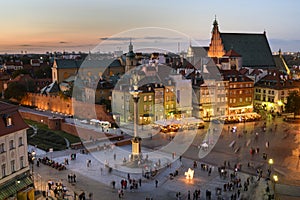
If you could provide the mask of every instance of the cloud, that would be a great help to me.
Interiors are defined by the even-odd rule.
[[[129,41],[131,38],[133,40],[138,38],[128,37],[102,37],[98,39],[103,40],[118,41]]]
[[[148,37],[144,37],[143,39],[148,40],[162,40],[166,39],[171,40],[176,40],[183,39],[179,37],[175,37],[171,38],[173,37],[158,36],[146,36]]]
[[[27,44],[22,44],[18,46],[25,47],[29,47],[33,45]]]

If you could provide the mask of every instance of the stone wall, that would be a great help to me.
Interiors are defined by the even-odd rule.
[[[34,113],[28,112],[24,112],[19,110],[19,112],[24,120],[25,119],[26,119],[42,123],[48,125],[48,116],[38,115]]]
[[[24,105],[38,108],[38,109],[51,111],[69,115],[74,115],[79,118],[84,119],[91,119],[95,118],[102,121],[108,121],[112,123],[114,122],[112,116],[107,113],[105,105],[100,105],[96,104],[77,101],[72,98],[64,98],[58,95],[47,95],[36,93],[28,93],[26,97],[21,100],[21,104]]]

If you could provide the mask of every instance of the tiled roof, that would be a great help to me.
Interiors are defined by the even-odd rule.
[[[233,49],[241,55],[243,60],[243,67],[260,68],[275,68],[275,65],[268,41],[265,34],[238,33],[220,33],[221,38],[226,52]]]
[[[55,60],[55,61],[58,69],[68,69],[79,68],[81,65],[83,61],[84,60],[80,60],[66,59],[59,59]]]
[[[241,57],[241,55],[237,53],[237,52],[232,49],[229,50],[229,52],[228,50],[224,56],[233,57]]]
[[[236,78],[236,82],[253,82],[253,80],[246,76],[240,73],[239,71],[235,70],[220,70],[220,72],[223,76],[224,80],[230,81],[231,82],[235,81],[235,77]]]
[[[12,133],[28,128],[28,125],[25,123],[20,114],[18,111],[18,107],[13,105],[2,102],[0,102],[0,136],[3,136]],[[12,119],[12,125],[8,126],[6,124],[6,119],[7,117],[11,117]]]
[[[239,71],[241,74],[246,75],[249,71],[249,69],[245,68],[241,68]]]
[[[289,79],[288,78],[285,74],[286,73],[281,72],[278,70],[271,70],[273,71],[269,71],[268,74],[258,81],[255,85],[256,86],[264,87],[269,88],[278,89],[276,90],[283,89],[292,88],[296,88],[299,87],[295,84],[294,84],[293,80]]]
[[[56,60],[57,68],[62,69],[87,68],[98,68],[102,71],[101,69],[105,70],[108,67],[114,67],[121,66],[121,64],[119,60],[117,59],[108,59],[98,60],[96,59],[92,60],[87,59],[83,60],[65,59],[58,59]]]

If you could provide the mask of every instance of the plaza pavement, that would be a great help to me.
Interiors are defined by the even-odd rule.
[[[68,199],[72,199],[73,191],[85,191],[94,193],[94,199],[117,199],[117,189],[113,190],[111,186],[111,181],[116,179],[116,187],[118,188],[120,180],[126,178],[127,174],[121,173],[114,169],[110,175],[106,170],[102,163],[97,163],[97,160],[90,154],[78,154],[78,159],[72,163],[69,158],[70,165],[67,166],[68,170],[59,172],[47,166],[41,165],[36,171],[40,170],[42,176],[45,181],[50,179],[61,180],[67,185],[70,190]],[[207,177],[207,173],[196,170],[195,179],[193,183],[184,182],[185,179],[183,175],[192,164],[193,154],[199,152],[198,145],[195,138],[194,142],[184,156],[191,159],[182,159],[182,164],[177,160],[172,164],[172,168],[163,170],[156,178],[159,182],[159,189],[154,188],[154,180],[149,180],[143,179],[142,187],[137,190],[129,192],[125,191],[125,199],[145,199],[145,197],[152,197],[155,199],[176,199],[175,194],[180,191],[183,195],[182,199],[186,198],[188,190],[192,191],[197,188],[201,188],[201,199],[205,199],[205,189],[212,190],[213,198],[215,200],[214,191],[216,187],[222,187],[223,181],[218,179],[217,171],[212,172],[211,177]],[[286,182],[292,182],[298,184],[299,178],[299,172],[298,168],[299,164],[297,151],[289,153],[285,149],[295,149],[299,143],[299,125],[281,123],[281,119],[277,119],[273,121],[266,120],[268,129],[278,122],[279,126],[278,131],[268,132],[264,134],[260,134],[260,139],[257,143],[253,143],[254,146],[263,146],[266,139],[270,140],[270,147],[266,152],[276,160],[273,169],[279,175],[282,183],[276,184],[276,191],[279,191],[278,197],[282,199],[297,199],[299,187],[291,185],[286,185]],[[239,155],[224,149],[233,139],[237,140],[237,144],[243,146],[246,141],[253,136],[249,133],[259,129],[263,122],[260,122],[257,126],[252,123],[238,124],[238,130],[242,130],[244,125],[248,133],[239,140],[235,134],[222,135],[218,145],[207,156],[200,160],[200,162],[209,164],[216,167],[225,160],[231,160],[233,163],[238,161],[243,162],[243,173],[239,172],[240,176],[246,177],[250,174],[255,175],[255,170],[246,167],[247,158],[249,157],[247,148],[242,148]],[[267,182],[261,179],[257,186],[252,188],[246,199],[263,199]],[[61,161],[68,156],[74,151],[70,150],[59,152],[53,152],[51,156],[48,152],[48,157],[52,156],[56,161]],[[250,161],[257,167],[267,168],[268,164],[257,157]],[[77,173],[78,183],[74,184],[67,183],[67,173]],[[174,171],[179,168],[180,176],[172,180],[169,180],[169,173]],[[114,165],[113,153],[108,151],[106,152],[110,165]],[[153,139],[154,148],[159,148],[162,141]],[[86,160],[92,159],[92,167],[86,168]],[[224,199],[229,199],[230,194],[226,194]],[[272,191],[273,183],[268,182]],[[288,130],[287,137],[283,134]],[[104,168],[102,176],[101,174],[101,168]],[[136,174],[136,179],[140,176]],[[144,127],[146,131],[148,127]],[[197,134],[197,137],[202,134]]]
[[[87,195],[92,191],[94,200],[118,199],[118,190],[120,187],[120,181],[123,179],[127,179],[127,172],[124,173],[115,169],[109,174],[108,169],[91,154],[82,154],[77,152],[77,156],[76,160],[69,160],[69,164],[66,171],[59,171],[48,166],[41,164],[40,167],[35,167],[35,172],[40,174],[42,178],[44,187],[49,179],[55,182],[62,182],[69,190],[66,198],[73,199],[74,192],[80,193],[84,190]],[[177,157],[175,157],[171,167],[162,169],[154,178],[149,180],[142,177],[140,173],[130,173],[131,178],[137,179],[142,178],[142,186],[131,191],[128,189],[123,192],[125,192],[124,199],[146,199],[146,197],[151,197],[154,199],[176,199],[176,193],[179,192],[182,194],[182,199],[187,199],[188,190],[191,190],[191,199],[194,189],[201,189],[201,199],[205,199],[205,191],[209,189],[212,193],[212,199],[217,199],[215,192],[216,187],[223,188],[223,184],[228,182],[229,179],[224,180],[219,177],[216,167],[212,166],[213,168],[211,175],[208,177],[208,172],[200,169],[200,163],[198,163],[193,180],[189,180],[185,179],[184,173],[190,166],[192,169],[193,161],[188,159],[183,158],[181,163]],[[261,180],[256,184],[250,184],[249,191],[247,192],[241,192],[241,196],[244,199],[264,199],[265,181]],[[63,162],[65,158],[70,158],[70,154],[76,152],[72,150],[65,150],[67,151],[53,152],[51,156],[56,162]],[[111,157],[110,161],[111,165],[118,164],[118,161],[114,161],[113,156],[114,152],[118,155],[124,151],[119,152],[115,148],[113,151],[99,152]],[[77,178],[77,183],[69,183],[66,176],[71,173],[76,174]],[[171,181],[169,177],[169,173],[173,173],[176,169],[180,174]],[[238,172],[238,176],[242,179],[242,184],[250,175]],[[224,199],[230,199],[230,197],[233,192],[222,192]],[[116,181],[116,189],[112,189],[111,181]],[[91,166],[87,168],[86,161],[91,159]],[[158,188],[155,187],[155,180],[158,180]],[[38,157],[42,157],[46,155],[37,153]],[[47,157],[50,157],[49,152]],[[36,187],[39,187],[38,182]],[[101,174],[101,168],[103,169]]]

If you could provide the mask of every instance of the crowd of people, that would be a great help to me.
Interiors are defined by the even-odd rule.
[[[42,163],[46,165],[51,166],[51,167],[56,169],[60,171],[62,170],[66,170],[66,168],[65,164],[60,163],[56,162],[55,161],[51,159],[46,156],[47,157],[39,158],[38,157],[37,165],[39,165],[39,163]]]

